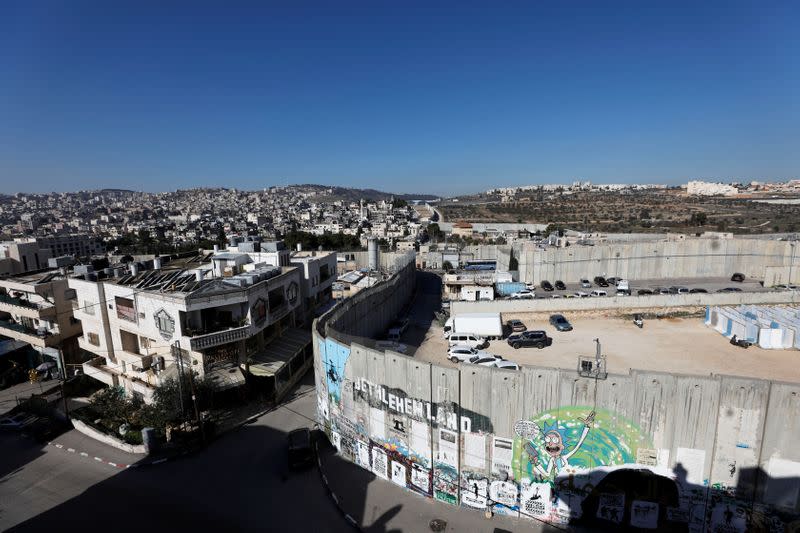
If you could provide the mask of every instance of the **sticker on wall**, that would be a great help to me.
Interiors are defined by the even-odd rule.
[[[437,454],[438,461],[453,468],[457,468],[457,434],[448,430],[440,429],[439,448]]]
[[[488,481],[486,478],[470,472],[463,472],[461,479],[461,498],[463,505],[480,509],[485,509],[488,502]]]
[[[384,450],[377,447],[373,447],[372,452],[372,472],[384,479],[388,479],[388,465],[387,456]]]
[[[464,466],[480,469],[485,468],[486,459],[485,454],[486,442],[486,438],[484,435],[476,433],[464,433]]]
[[[496,475],[510,475],[512,466],[513,454],[513,440],[494,436],[492,446],[492,463],[491,472]]]
[[[429,495],[431,491],[430,484],[430,470],[418,464],[414,463],[412,466],[411,477],[411,484],[425,493]]]
[[[371,470],[370,454],[369,444],[366,443],[360,440],[356,440],[357,452],[357,464],[362,467],[366,469]]]
[[[645,529],[656,529],[658,526],[658,521],[659,507],[657,503],[653,502],[638,500],[634,500],[631,504],[630,526]]]
[[[407,469],[404,465],[396,461],[391,461],[391,481],[399,486],[404,487],[406,486],[406,475]]]
[[[600,493],[597,511],[597,518],[609,521],[618,524],[623,520],[625,505],[625,493]]]
[[[526,479],[522,481],[520,489],[520,515],[538,519],[544,519],[549,516],[551,509],[551,485],[548,483],[539,483]]]

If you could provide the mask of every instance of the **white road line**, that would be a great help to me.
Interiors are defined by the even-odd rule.
[[[99,462],[102,462],[103,460],[102,458],[98,457],[94,457],[94,461],[95,460]]]
[[[64,448],[63,447],[63,445],[61,444],[55,444],[56,447],[60,449]]]
[[[117,464],[112,462],[108,462],[109,465],[116,467],[118,466]]]
[[[88,457],[88,453],[84,452],[80,452],[80,455],[84,457]]]
[[[73,453],[76,451],[74,448],[67,448],[67,451]]]

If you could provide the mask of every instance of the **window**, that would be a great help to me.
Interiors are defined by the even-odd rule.
[[[115,297],[115,301],[117,309],[117,316],[118,318],[133,322],[136,322],[136,314],[133,300],[128,298]]]
[[[95,333],[87,332],[86,336],[89,343],[90,344],[95,346],[99,346],[99,335]]]
[[[95,313],[95,304],[92,303],[87,300],[84,300],[83,303],[83,309],[82,309],[86,314],[90,315],[94,315]]]

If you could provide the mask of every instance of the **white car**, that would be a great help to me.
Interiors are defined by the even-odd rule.
[[[607,296],[607,291],[598,289],[594,289],[596,290],[592,290],[590,294],[594,297],[598,297]]]
[[[494,367],[498,361],[503,359],[500,356],[491,354],[487,354],[483,355],[477,355],[466,361],[467,363],[481,366]]]
[[[583,291],[578,291],[574,293],[575,298],[576,297],[581,298],[589,297],[589,294]]]
[[[535,299],[535,295],[531,290],[525,289],[518,292],[511,294],[510,297],[512,299]]]
[[[464,362],[476,357],[481,357],[492,356],[489,353],[466,345],[458,345],[451,348],[448,352],[448,359],[452,362],[456,363],[460,362]]]
[[[494,366],[501,369],[512,370],[519,370],[520,366],[516,363],[511,361],[503,360],[498,360],[494,362]]]

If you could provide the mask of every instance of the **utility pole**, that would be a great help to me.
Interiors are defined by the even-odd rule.
[[[67,376],[67,372],[64,360],[63,352],[61,348],[58,348],[58,351],[61,368],[62,375],[61,384],[61,391],[64,407],[65,415],[69,420],[69,413],[68,402],[65,391],[65,384]]]
[[[195,385],[193,377],[193,371],[190,367],[189,372],[189,378],[191,390],[191,396],[193,401],[195,414],[195,422],[199,425],[201,432],[201,438],[205,444],[205,438],[204,425],[200,417],[197,398],[196,393]]]
[[[181,419],[183,419],[185,411],[184,407],[182,391],[182,358],[180,345],[178,340],[171,346],[172,354],[178,369],[178,384],[179,398],[181,414]]]

